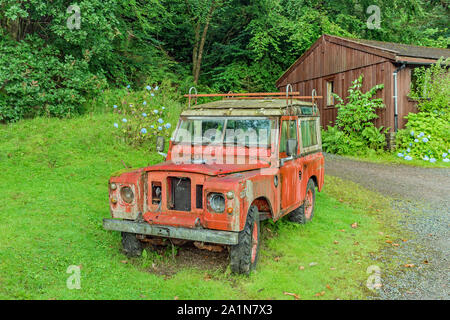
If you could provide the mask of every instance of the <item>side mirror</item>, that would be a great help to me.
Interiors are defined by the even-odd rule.
[[[292,156],[296,154],[297,148],[297,140],[295,139],[288,139],[286,142],[286,152],[287,156]]]
[[[165,141],[164,137],[160,136],[157,136],[156,141],[156,151],[159,152],[163,152],[165,148]]]

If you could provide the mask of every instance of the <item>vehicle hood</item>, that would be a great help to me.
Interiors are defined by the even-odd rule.
[[[176,163],[171,161],[167,161],[162,163],[155,165],[147,167],[144,170],[148,172],[156,171],[185,172],[203,174],[211,176],[223,175],[253,170],[270,167],[270,163],[259,161],[257,163],[247,164],[227,164],[205,163],[200,164],[194,163]]]

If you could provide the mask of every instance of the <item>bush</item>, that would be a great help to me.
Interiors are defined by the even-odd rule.
[[[133,92],[128,88],[120,100],[112,106],[113,111],[116,116],[116,120],[113,124],[116,129],[116,137],[124,142],[133,146],[140,146],[147,142],[154,147],[157,136],[169,137],[175,124],[168,122],[168,109],[161,104],[162,99],[159,97],[161,90],[156,84],[154,87],[148,85],[143,91]]]
[[[83,105],[89,98],[98,94],[107,85],[104,79],[91,73],[88,68],[87,60],[77,60],[68,55],[62,62],[59,58],[60,52],[52,46],[46,46],[41,38],[29,36],[26,40],[16,42],[0,37],[0,121],[11,122],[24,118],[40,115],[47,115],[61,117],[66,117],[82,112]]]
[[[447,69],[450,61],[448,58],[444,63],[442,59],[429,68],[419,68],[414,71],[414,74],[417,78],[415,87],[413,87],[410,93],[411,97],[418,99],[419,102],[418,107],[420,111],[418,114],[412,113],[408,114],[406,128],[398,131],[396,140],[399,151],[398,156],[406,160],[421,159],[425,161],[435,162],[439,160],[446,162],[450,162],[448,157],[450,146],[450,75]]]
[[[349,94],[346,105],[339,96],[334,95],[339,102],[336,106],[338,110],[335,127],[328,126],[326,131],[322,132],[323,147],[326,152],[341,154],[365,154],[371,150],[379,151],[383,149],[386,144],[384,132],[388,130],[382,127],[376,128],[372,121],[378,117],[375,111],[378,108],[384,108],[383,99],[373,98],[377,91],[383,88],[382,84],[375,86],[365,93],[361,93],[363,74],[359,78],[352,82],[352,86],[348,90]]]

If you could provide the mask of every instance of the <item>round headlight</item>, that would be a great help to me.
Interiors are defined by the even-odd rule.
[[[121,196],[124,201],[128,203],[132,203],[134,199],[134,194],[131,188],[129,187],[122,187],[121,190]]]
[[[225,199],[223,195],[222,194],[214,193],[215,194],[211,194],[209,198],[209,204],[212,210],[218,213],[222,213],[225,209]]]

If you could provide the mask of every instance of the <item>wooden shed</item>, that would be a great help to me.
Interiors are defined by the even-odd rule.
[[[368,40],[344,38],[324,34],[276,81],[277,88],[281,91],[286,91],[286,84],[292,84],[293,90],[310,96],[312,89],[316,89],[317,94],[324,97],[318,103],[321,114],[322,126],[333,125],[337,115],[337,109],[331,93],[335,93],[344,98],[348,95],[347,91],[352,81],[358,78],[360,74],[364,74],[363,87],[363,93],[377,84],[384,84],[384,89],[377,92],[377,97],[383,99],[386,108],[377,111],[379,117],[376,121],[376,126],[391,127],[390,132],[394,132],[404,127],[407,120],[403,118],[410,112],[417,112],[416,102],[406,97],[410,90],[412,70],[417,67],[434,63],[441,57],[446,58],[450,56],[450,50]]]

